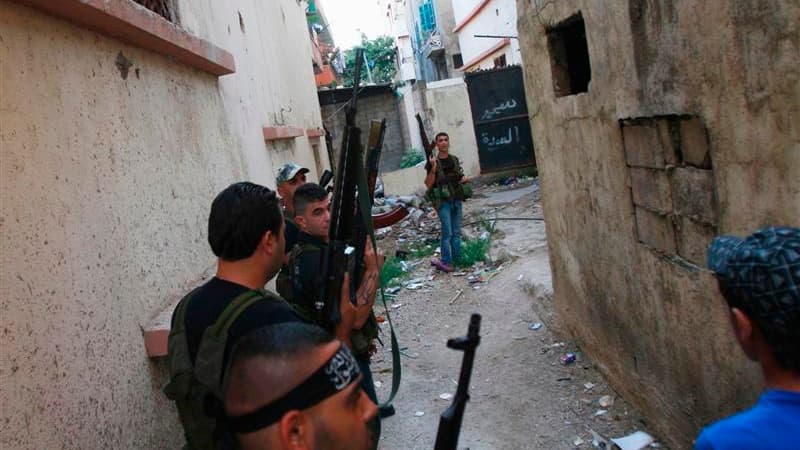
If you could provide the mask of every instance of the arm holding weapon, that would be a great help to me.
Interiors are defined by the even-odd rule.
[[[465,407],[469,397],[468,390],[476,348],[480,342],[480,337],[479,333],[481,318],[480,314],[472,314],[466,336],[447,340],[447,347],[464,352],[458,386],[453,402],[441,415],[434,450],[456,450]]]

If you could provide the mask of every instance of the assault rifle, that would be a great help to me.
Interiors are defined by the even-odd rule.
[[[366,158],[366,167],[367,185],[372,204],[374,201],[374,193],[379,169],[379,165],[386,128],[386,119],[380,121],[376,120],[372,120],[370,124],[370,132],[368,140],[368,152]]]
[[[432,151],[435,146],[434,142],[429,140],[426,133],[424,124],[422,119],[420,115],[416,113],[415,117],[417,121],[420,134],[426,159],[428,162],[432,156]]]
[[[359,176],[363,176],[363,150],[361,142],[361,130],[356,125],[356,110],[363,49],[358,48],[356,52],[353,90],[352,97],[345,108],[346,120],[334,182],[329,231],[329,244],[322,254],[321,274],[324,278],[320,290],[320,296],[315,306],[322,309],[329,323],[335,325],[341,321],[340,306],[340,296],[345,271],[350,272],[351,301],[355,298],[356,292],[355,286],[359,286],[360,276],[355,259],[363,259],[363,247],[353,246],[357,240],[356,227],[359,221],[363,222],[359,216],[358,201],[356,192]],[[367,194],[363,192],[358,195]]]
[[[476,348],[480,342],[480,337],[479,333],[481,318],[480,314],[472,314],[466,336],[447,340],[447,347],[464,352],[458,386],[453,402],[441,415],[434,450],[456,450],[465,407],[469,397],[468,390]]]

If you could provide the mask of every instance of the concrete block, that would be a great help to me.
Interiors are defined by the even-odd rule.
[[[673,118],[661,118],[656,121],[656,125],[658,130],[658,135],[663,151],[664,160],[667,165],[676,166],[681,164],[678,154],[677,148],[680,143],[680,133],[677,120]]]
[[[698,117],[680,121],[681,150],[683,157],[683,163],[705,169],[710,169],[711,165],[707,132],[705,127]]]
[[[656,169],[637,168],[633,167],[628,170],[630,170],[632,195],[634,204],[667,213],[672,212],[672,205],[671,190],[668,176],[666,170]]]
[[[672,170],[671,177],[673,208],[675,213],[687,217],[712,225],[717,223],[717,216],[714,201],[713,171],[687,167],[683,167]]]
[[[676,254],[676,244],[673,227],[668,217],[639,207],[635,207],[636,227],[639,241],[653,247],[666,253],[672,254]]]
[[[687,260],[700,267],[706,267],[706,255],[708,246],[715,235],[715,230],[713,226],[695,221],[686,217],[680,216],[674,216],[674,226],[678,255]]]
[[[651,122],[639,124],[623,124],[622,130],[627,164],[634,167],[664,168],[665,164],[664,151],[661,144],[658,127]]]

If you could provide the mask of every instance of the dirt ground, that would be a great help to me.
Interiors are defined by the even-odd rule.
[[[396,414],[384,420],[379,448],[383,450],[433,449],[440,414],[450,403],[439,395],[455,393],[463,353],[446,348],[446,339],[466,334],[470,313],[482,314],[481,342],[476,355],[470,389],[471,400],[467,403],[458,449],[593,449],[590,429],[606,437],[620,437],[638,430],[647,431],[641,417],[613,392],[593,364],[568,337],[555,335],[550,272],[547,254],[545,226],[542,221],[497,221],[491,252],[496,265],[502,260],[501,270],[487,282],[470,285],[467,276],[435,273],[426,259],[413,268],[409,278],[425,278],[425,285],[415,290],[403,288],[391,301],[390,310],[403,354],[402,383],[395,402]],[[507,187],[489,186],[478,189],[476,197],[465,203],[465,224],[475,219],[477,214],[492,217],[542,217],[538,187],[534,180]],[[431,217],[423,222],[424,233],[412,224],[396,227],[378,243],[391,255],[398,246],[397,237],[405,234],[407,239],[437,238],[438,219]],[[372,366],[379,397],[385,399],[391,389],[391,354],[388,345],[388,327],[384,326],[386,347],[380,350]],[[567,352],[576,353],[577,361],[563,366],[559,358]],[[477,226],[466,226],[464,232],[475,237],[482,230]],[[603,408],[598,400],[608,394],[614,403]],[[537,331],[528,327],[536,323],[544,323]],[[382,315],[382,305],[375,312]]]

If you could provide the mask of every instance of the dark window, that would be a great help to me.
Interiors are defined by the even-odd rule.
[[[134,2],[139,4],[161,16],[173,23],[178,23],[177,9],[176,0],[133,0]]]
[[[457,54],[452,55],[453,64],[454,68],[459,68],[463,66],[463,63],[462,54],[459,53]]]
[[[554,91],[557,97],[571,95],[588,91],[588,86],[591,79],[591,71],[585,27],[581,11],[547,30],[548,46],[550,57]]]
[[[494,59],[494,67],[496,68],[505,67],[507,64],[506,59],[506,55],[504,54]]]

